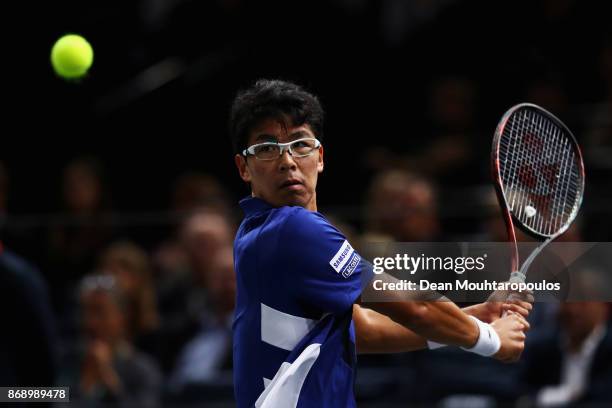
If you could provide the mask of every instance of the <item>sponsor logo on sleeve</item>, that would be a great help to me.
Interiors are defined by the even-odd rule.
[[[338,251],[330,261],[329,263],[336,272],[340,273],[351,257],[354,254],[354,250],[347,240],[345,240],[342,245]]]
[[[345,267],[342,271],[342,276],[346,278],[347,278],[355,271],[361,260],[361,257],[355,252],[347,263]]]

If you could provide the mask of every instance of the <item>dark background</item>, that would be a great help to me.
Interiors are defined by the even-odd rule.
[[[202,170],[218,176],[238,197],[246,193],[234,169],[226,128],[229,103],[237,90],[262,77],[295,80],[320,96],[328,113],[326,128],[327,169],[320,185],[319,199],[321,206],[358,204],[370,173],[363,165],[363,154],[370,146],[381,145],[406,153],[427,144],[431,123],[427,122],[428,92],[432,83],[446,75],[474,80],[477,92],[475,104],[479,135],[474,144],[483,151],[476,167],[482,171],[457,182],[467,184],[487,181],[489,142],[498,119],[510,105],[524,101],[527,86],[537,80],[551,80],[561,85],[568,98],[568,112],[555,112],[573,128],[579,140],[589,113],[588,106],[605,98],[605,87],[601,72],[600,51],[608,39],[606,2],[548,1],[515,1],[511,2],[463,1],[424,2],[425,16],[407,14],[412,8],[390,1],[159,1],[120,2],[80,1],[43,2],[30,11],[28,3],[20,5],[20,13],[9,17],[21,22],[19,31],[13,30],[9,42],[25,55],[8,64],[18,72],[5,78],[5,85],[14,92],[3,110],[11,126],[5,135],[4,159],[11,175],[10,209],[13,214],[50,212],[57,206],[58,173],[67,160],[80,154],[97,155],[105,165],[116,208],[131,211],[166,208],[170,182],[184,170]],[[86,37],[95,49],[95,61],[88,77],[77,84],[66,83],[55,76],[49,64],[50,47],[60,35],[74,31]],[[148,69],[159,79],[157,84],[143,87],[141,78]],[[23,145],[23,150],[12,150],[14,145]]]

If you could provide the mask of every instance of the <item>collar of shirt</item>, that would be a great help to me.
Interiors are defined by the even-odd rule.
[[[247,217],[274,208],[272,206],[260,198],[250,196],[241,200],[239,203],[244,212]]]

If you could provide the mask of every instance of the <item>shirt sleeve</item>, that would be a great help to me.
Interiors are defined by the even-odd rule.
[[[371,265],[363,260],[351,245],[343,234],[330,224],[321,214],[300,208],[296,208],[286,221],[281,232],[281,243],[283,263],[290,266],[288,274],[288,286],[298,300],[326,312],[337,314],[346,312],[360,296],[363,286],[372,276]]]

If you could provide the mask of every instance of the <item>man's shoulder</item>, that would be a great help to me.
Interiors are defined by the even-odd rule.
[[[287,206],[278,208],[284,218],[286,218],[286,222],[293,225],[298,224],[304,224],[309,226],[318,225],[330,225],[326,218],[318,212],[309,210],[299,206]]]
[[[279,224],[279,231],[281,236],[287,239],[307,239],[315,237],[322,238],[326,232],[337,231],[327,220],[324,216],[319,213],[308,210],[302,207],[294,206],[296,207],[283,207],[279,208],[281,221]]]
[[[283,206],[271,210],[267,215],[265,220],[260,220],[255,229],[251,224],[249,232],[245,226],[243,233],[238,234],[247,246],[254,245],[262,245],[268,248],[276,248],[283,251],[292,251],[297,248],[311,247],[316,244],[320,245],[331,239],[336,240],[340,234],[338,230],[330,224],[322,214],[308,210],[299,206]]]

